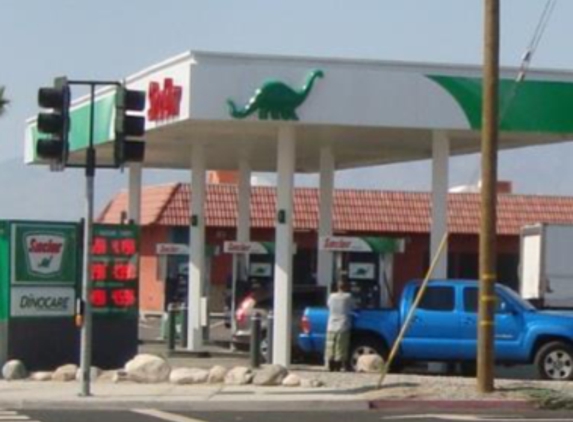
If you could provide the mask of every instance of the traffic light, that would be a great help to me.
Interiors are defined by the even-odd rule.
[[[56,164],[65,166],[67,161],[69,148],[68,137],[70,126],[69,112],[71,92],[68,82],[65,77],[59,77],[54,80],[54,86],[40,88],[38,92],[38,100],[39,106],[43,108],[52,109],[50,112],[43,112],[38,114],[37,121],[37,127],[40,135],[47,135],[41,137],[37,140],[36,147],[37,155],[41,158],[49,160]]]
[[[115,163],[118,167],[127,162],[141,162],[144,160],[145,144],[142,139],[145,132],[145,117],[130,114],[133,112],[142,112],[145,108],[145,104],[146,96],[144,91],[128,90],[123,86],[119,86],[116,93],[116,103],[114,157]]]

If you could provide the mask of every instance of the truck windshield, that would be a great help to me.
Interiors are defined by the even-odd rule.
[[[504,293],[511,297],[511,299],[524,309],[527,311],[532,311],[536,309],[532,304],[522,298],[513,290],[505,286],[498,286],[499,289],[504,291]]]

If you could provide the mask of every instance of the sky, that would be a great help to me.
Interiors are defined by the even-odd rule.
[[[74,79],[120,79],[167,58],[189,50],[228,52],[466,64],[481,64],[483,59],[483,0],[287,0],[122,0],[0,0],[2,22],[0,26],[0,85],[6,86],[6,95],[12,103],[0,122],[0,218],[77,219],[83,215],[84,180],[82,170],[68,170],[62,173],[50,173],[46,167],[25,167],[23,162],[25,120],[37,114],[37,89],[51,84],[55,76],[65,75]],[[528,194],[573,195],[573,167],[569,164],[573,155],[573,143],[501,152],[499,162],[499,178],[513,181],[514,192]],[[523,54],[531,41],[547,0],[501,0],[501,65],[519,66]],[[430,163],[424,161],[357,170],[337,172],[336,187],[401,190],[429,190],[431,185]],[[573,1],[557,0],[557,5],[533,58],[532,68],[564,69],[573,71],[572,27]],[[98,172],[96,182],[97,213],[118,190],[126,187],[127,173],[106,170]],[[479,155],[453,158],[450,162],[450,185],[470,184],[479,181]],[[188,172],[145,170],[143,183],[150,184],[189,180]],[[314,185],[317,177],[297,177],[297,185]],[[273,181],[270,175],[259,175],[258,181]]]

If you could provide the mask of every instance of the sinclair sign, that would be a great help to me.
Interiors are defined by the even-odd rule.
[[[12,244],[14,245],[12,255],[12,283],[57,284],[73,284],[77,278],[77,228],[73,225],[43,225],[35,223],[15,223],[12,233]]]
[[[319,250],[338,252],[378,253],[396,253],[404,251],[404,240],[395,238],[383,237],[353,237],[331,236],[325,236],[320,238],[319,245]]]

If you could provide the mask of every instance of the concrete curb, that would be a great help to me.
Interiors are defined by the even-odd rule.
[[[468,410],[505,410],[528,411],[537,409],[535,402],[523,400],[427,400],[405,399],[383,399],[379,400],[369,400],[369,409],[386,410],[415,410],[438,411],[449,410],[453,411]]]
[[[370,407],[368,402],[363,400],[334,401],[330,400],[303,400],[281,401],[268,400],[262,401],[201,401],[137,400],[111,401],[95,397],[75,400],[56,400],[48,401],[26,400],[0,400],[0,408],[19,410],[126,410],[141,408],[148,408],[177,411],[201,411],[205,412],[216,411],[276,411],[285,412],[306,410],[304,411],[368,411]]]

